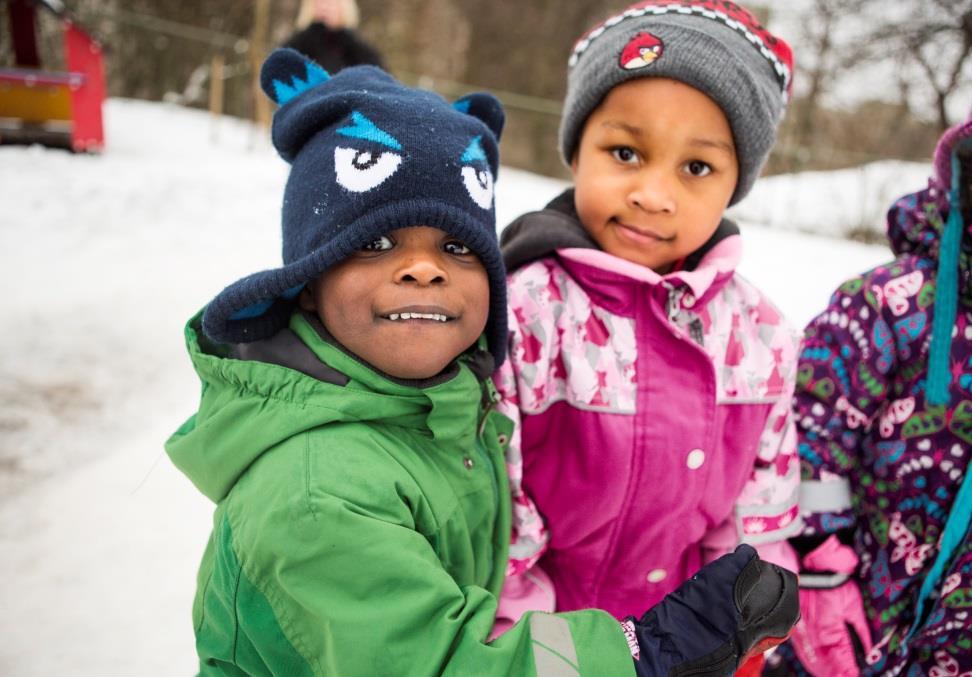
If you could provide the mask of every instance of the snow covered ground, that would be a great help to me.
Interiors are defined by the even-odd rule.
[[[885,233],[885,215],[891,204],[903,194],[926,186],[930,168],[927,164],[898,161],[880,161],[853,168],[827,172],[806,172],[768,177],[758,181],[747,198],[732,209],[731,214],[740,221],[815,234],[839,237],[870,234],[870,241],[881,241]]]
[[[189,614],[197,567],[208,533],[211,505],[167,462],[162,442],[194,409],[199,388],[182,348],[181,329],[184,320],[230,281],[279,262],[278,215],[286,167],[262,136],[244,123],[224,119],[216,126],[206,114],[165,105],[114,100],[106,106],[108,151],[100,157],[76,156],[52,149],[0,147],[0,382],[0,674],[15,677],[60,673],[76,675],[186,675],[196,670]],[[807,227],[803,211],[818,210],[820,231],[837,234],[865,200],[861,185],[841,175],[800,178],[782,177],[764,183],[790,181],[788,191],[757,191],[735,213],[770,225],[743,224],[746,246],[743,273],[767,290],[794,322],[802,326],[824,305],[832,288],[849,276],[889,258],[886,249],[787,230]],[[497,184],[500,223],[544,203],[564,186],[560,182],[505,168]],[[922,186],[927,166],[886,170],[894,195]]]

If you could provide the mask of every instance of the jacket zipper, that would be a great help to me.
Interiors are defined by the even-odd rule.
[[[493,492],[494,503],[499,501],[499,491],[495,473],[495,465],[486,449],[483,441],[483,437],[486,421],[489,414],[495,406],[495,402],[490,401],[484,410],[483,416],[475,442],[475,447],[478,454],[486,464],[489,471],[489,475]]]
[[[494,505],[499,505],[499,491],[496,476],[496,468],[486,449],[483,439],[488,416],[495,407],[498,396],[491,387],[484,385],[484,398],[485,404],[474,444],[477,454],[485,464],[485,468],[489,475],[492,491]],[[492,580],[494,569],[493,558],[490,559],[486,580]]]

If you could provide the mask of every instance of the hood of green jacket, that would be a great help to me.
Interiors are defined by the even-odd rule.
[[[484,356],[485,341],[481,339],[477,349],[464,355],[440,376],[422,383],[399,382],[375,370],[327,339],[308,317],[295,313],[286,332],[292,333],[290,346],[296,350],[275,351],[287,353],[306,352],[303,371],[299,359],[279,359],[254,357],[242,360],[232,346],[211,343],[202,335],[199,314],[192,318],[185,327],[185,339],[190,358],[203,386],[199,408],[166,442],[166,450],[175,465],[212,501],[220,502],[249,467],[270,449],[292,436],[326,424],[358,422],[403,428],[438,441],[462,443],[475,437],[482,407],[471,407],[469,402],[482,400],[489,368],[476,364]],[[318,369],[306,368],[308,361],[317,361]],[[251,347],[245,354],[259,356]]]

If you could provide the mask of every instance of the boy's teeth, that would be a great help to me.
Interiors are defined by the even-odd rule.
[[[403,313],[393,313],[388,316],[388,319],[394,321],[401,319],[402,320],[418,319],[431,320],[442,322],[448,321],[448,319],[445,315],[434,313],[427,313],[405,312]]]

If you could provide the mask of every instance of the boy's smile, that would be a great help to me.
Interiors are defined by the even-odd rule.
[[[678,81],[660,78],[638,78],[614,87],[586,121],[572,166],[575,186],[575,205],[584,227],[604,251],[664,274],[705,243],[715,231],[735,189],[739,171],[730,126],[720,108],[701,91]]]
[[[442,230],[424,226],[393,230],[368,244],[344,261],[328,270],[300,294],[301,308],[316,313],[329,332],[346,348],[378,369],[396,378],[421,379],[435,376],[478,339],[486,325],[489,307],[489,285],[487,273],[478,258],[464,244]]]

